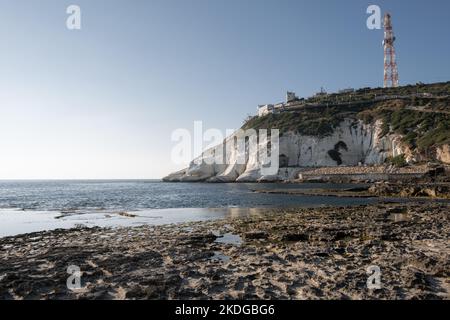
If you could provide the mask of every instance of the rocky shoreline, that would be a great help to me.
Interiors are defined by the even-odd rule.
[[[275,209],[267,214],[255,215],[249,218],[167,225],[112,229],[87,228],[34,233],[0,239],[0,299],[450,299],[450,246],[449,203],[416,202],[405,204],[382,204],[352,207],[304,209]],[[69,290],[66,285],[69,265],[79,266],[81,273],[81,289]],[[381,269],[381,289],[367,289],[367,268],[374,265]]]
[[[345,189],[285,189],[281,188],[277,189],[254,189],[253,191],[258,193],[299,195],[314,196],[346,197],[363,198],[368,198],[393,199],[397,198],[406,199],[439,199],[446,200],[450,199],[450,183],[422,183],[418,184],[406,183],[396,183],[380,182],[365,187],[361,186],[357,186]]]

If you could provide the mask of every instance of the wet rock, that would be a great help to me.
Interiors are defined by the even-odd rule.
[[[283,241],[290,242],[309,241],[309,237],[310,238],[308,234],[300,233],[287,233],[289,234],[284,234],[281,239]]]
[[[261,231],[251,231],[244,234],[244,238],[247,240],[251,240],[266,239],[268,238],[268,236],[267,232]]]
[[[218,237],[212,233],[207,233],[209,234],[196,234],[190,235],[186,237],[180,238],[181,242],[188,244],[189,244],[210,243],[215,241]]]

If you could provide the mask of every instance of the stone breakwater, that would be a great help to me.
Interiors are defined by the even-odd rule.
[[[324,167],[318,168],[306,169],[302,172],[303,174],[318,175],[328,175],[337,174],[341,175],[362,174],[427,174],[430,170],[430,166],[423,164],[420,165],[400,167],[381,165],[371,166],[367,167],[361,166],[352,166],[330,167]]]
[[[199,223],[114,229],[77,229],[35,233],[0,239],[0,299],[405,299],[449,299],[450,282],[449,205],[429,202],[404,204],[383,204],[356,207],[278,210],[244,219],[232,219]],[[82,290],[73,291],[66,288],[68,265],[80,266]],[[367,289],[367,267],[377,265],[381,270],[381,289]]]
[[[421,165],[412,165],[400,168],[390,165],[366,166],[325,167],[312,169],[304,168],[298,172],[298,182],[324,182],[341,183],[364,182],[396,181],[401,182],[424,181],[439,177],[443,179],[449,175],[445,173],[445,166],[440,166],[436,167],[425,164]],[[438,175],[436,170],[440,170]]]

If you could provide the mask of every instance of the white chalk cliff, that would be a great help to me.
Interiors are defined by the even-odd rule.
[[[262,174],[257,152],[251,150],[243,155],[236,147],[226,151],[225,143],[234,137],[236,133],[229,137],[221,144],[203,152],[202,156],[192,161],[188,168],[171,174],[162,180],[174,182],[178,181],[185,182],[205,181],[212,182],[245,182],[290,180],[297,179],[302,168],[308,167],[372,165],[382,164],[387,157],[404,154],[408,162],[413,162],[417,160],[418,155],[411,151],[408,146],[401,142],[402,137],[394,134],[382,136],[381,119],[369,125],[360,120],[346,119],[337,126],[331,135],[324,137],[307,136],[291,132],[283,133],[279,139],[280,164],[278,174],[266,176]],[[227,164],[208,164],[214,161],[210,161],[221,149],[226,154]],[[245,157],[245,164],[236,160],[240,157]]]

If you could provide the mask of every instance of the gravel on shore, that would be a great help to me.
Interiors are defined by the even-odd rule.
[[[450,246],[449,203],[418,202],[403,204],[389,204],[336,208],[296,209],[275,209],[269,214],[255,214],[249,218],[189,223],[173,225],[110,229],[92,228],[49,231],[4,238],[0,238],[0,299],[450,299]],[[81,272],[81,289],[69,290],[67,286],[68,277],[67,268],[72,265],[79,267]],[[369,277],[367,270],[370,266],[377,266],[380,271],[380,289],[369,289],[366,284]]]

